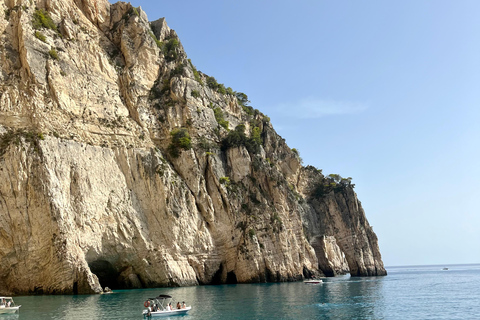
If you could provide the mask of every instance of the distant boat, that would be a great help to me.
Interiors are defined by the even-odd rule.
[[[441,270],[450,270],[446,267],[445,267]]]
[[[0,314],[11,314],[19,312],[20,305],[16,306],[14,302],[12,297],[0,297]]]
[[[321,279],[311,279],[309,280],[305,280],[304,283],[307,284],[319,284],[323,282]]]

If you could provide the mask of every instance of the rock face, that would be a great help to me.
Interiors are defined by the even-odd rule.
[[[355,276],[386,275],[377,241],[351,185],[342,185],[319,195],[317,187],[331,181],[318,170],[302,167],[299,158],[274,131],[267,116],[246,105],[246,99],[197,70],[188,59],[176,34],[163,19],[150,23],[142,10],[122,2],[111,4],[106,0],[7,0],[0,3],[0,89],[0,294],[62,293],[99,293],[105,285],[113,289],[222,283],[298,280],[313,275],[350,273]]]

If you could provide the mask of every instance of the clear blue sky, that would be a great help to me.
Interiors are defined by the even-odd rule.
[[[299,150],[305,164],[311,164],[327,173],[335,173],[352,178],[368,219],[378,238],[385,265],[472,263],[480,261],[480,157],[480,0],[329,1],[322,0],[270,1],[254,0],[234,1],[213,0],[193,1],[134,0],[132,4],[143,8],[151,21],[165,16],[168,25],[177,32],[189,57],[198,69],[237,91],[246,93],[254,106],[270,117],[275,128],[291,147]]]

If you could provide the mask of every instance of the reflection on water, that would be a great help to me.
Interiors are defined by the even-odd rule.
[[[184,301],[193,307],[187,316],[176,316],[172,319],[299,319],[463,319],[480,318],[478,303],[480,296],[478,289],[480,285],[480,268],[458,268],[450,267],[448,272],[436,268],[396,269],[390,271],[387,277],[352,278],[348,276],[324,279],[324,283],[316,285],[307,285],[301,282],[289,283],[232,285],[134,290],[119,290],[111,294],[99,295],[15,297],[15,301],[22,306],[19,315],[7,316],[0,316],[0,320],[7,319],[56,319],[61,320],[80,319],[142,319],[143,302],[148,298],[163,294],[172,294],[175,298],[174,303]]]

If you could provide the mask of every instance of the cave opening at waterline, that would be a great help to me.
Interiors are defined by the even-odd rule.
[[[89,263],[89,267],[92,273],[93,273],[97,276],[99,281],[102,288],[108,287],[111,289],[124,289],[124,284],[118,281],[120,274],[114,266],[109,262],[105,260],[97,260]]]

